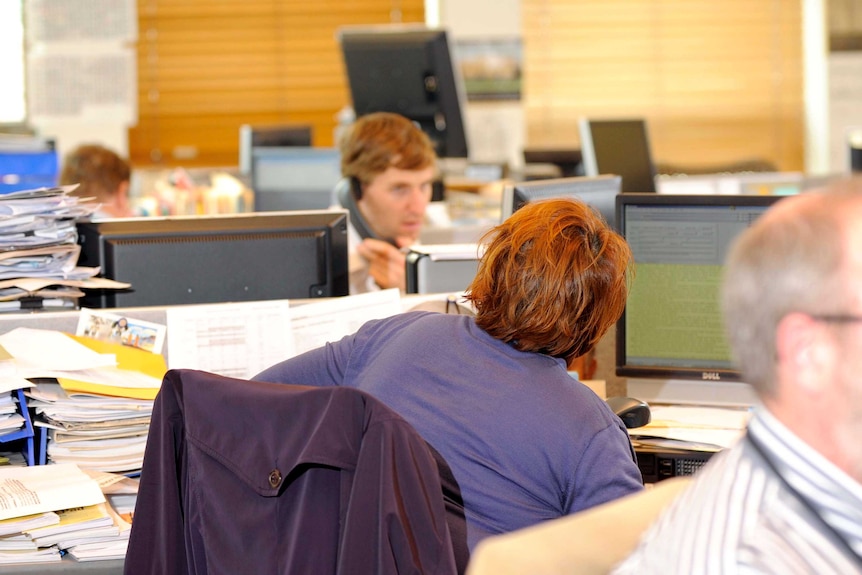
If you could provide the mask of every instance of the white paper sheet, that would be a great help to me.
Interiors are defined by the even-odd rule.
[[[231,377],[249,378],[273,364],[294,354],[294,344],[288,300],[173,307],[166,310],[168,365],[170,369],[184,368],[199,369]]]

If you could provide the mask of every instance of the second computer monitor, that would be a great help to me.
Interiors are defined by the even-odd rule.
[[[616,175],[603,175],[594,177],[576,177],[529,181],[509,185],[504,188],[501,210],[503,219],[505,219],[527,202],[550,198],[569,197],[580,199],[598,211],[610,225],[614,225],[616,196],[620,192],[621,184],[621,178]]]
[[[423,26],[394,25],[365,28],[343,27],[339,35],[354,110],[357,116],[375,112],[391,112],[400,114],[414,121],[429,135],[440,158],[468,158],[468,147],[462,111],[463,91],[459,69],[454,65],[449,48],[448,36],[445,30],[427,28]]]
[[[341,176],[339,151],[335,148],[299,147],[262,147],[253,149],[251,165],[251,184],[254,191],[255,212],[295,210],[326,209],[336,204],[333,191]]]
[[[590,176],[601,174],[619,174],[622,178],[622,193],[656,193],[655,170],[650,149],[646,123],[644,119],[631,119],[597,120],[582,118],[580,124],[581,148],[585,175]]]

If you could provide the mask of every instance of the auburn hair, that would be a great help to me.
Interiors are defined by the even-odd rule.
[[[631,250],[623,237],[611,229],[599,213],[581,201],[572,199],[550,199],[526,204],[485,236],[486,249],[480,261],[478,272],[468,289],[467,297],[477,310],[476,322],[486,332],[522,351],[537,352],[570,360],[591,350],[623,312],[633,271]]]

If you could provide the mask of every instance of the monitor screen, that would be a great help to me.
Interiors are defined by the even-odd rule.
[[[81,299],[81,306],[95,308],[154,306],[340,296],[348,294],[347,213],[341,210],[327,211],[279,212],[218,216],[196,216],[157,218],[130,218],[78,223],[81,266],[101,267],[101,276],[131,284],[130,290],[92,290]]]
[[[585,175],[590,176],[601,174],[617,174],[622,176],[622,193],[656,193],[655,169],[652,159],[645,121],[641,119],[623,120],[600,120],[580,119],[581,148]]]
[[[621,177],[613,175],[603,175],[594,177],[576,177],[530,181],[504,186],[501,210],[503,219],[505,219],[527,202],[542,199],[561,197],[571,197],[580,199],[597,210],[611,226],[615,226],[615,198],[620,193]]]
[[[621,194],[617,198],[617,219],[620,230],[631,247],[635,263],[635,274],[625,310],[617,325],[616,336],[616,371],[619,376],[647,378],[672,378],[715,382],[739,380],[739,373],[734,368],[724,331],[720,308],[720,288],[723,263],[733,240],[782,196]]]
[[[339,151],[334,148],[290,147],[256,147],[252,151],[251,185],[254,192],[254,209],[259,212],[268,211],[303,210],[326,209],[337,203],[333,191],[341,176]]]
[[[375,112],[389,112],[398,113],[414,121],[428,134],[441,158],[468,158],[468,149],[462,113],[463,92],[461,78],[452,62],[446,31],[421,27],[381,26],[372,28],[342,28],[339,37],[344,58],[354,110],[357,116]]]

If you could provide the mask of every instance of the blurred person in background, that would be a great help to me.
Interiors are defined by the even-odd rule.
[[[112,150],[98,144],[84,144],[75,148],[64,157],[63,165],[59,180],[61,186],[78,184],[72,195],[98,202],[99,206],[91,217],[96,219],[130,217],[135,215],[129,197],[131,170],[129,163]]]

